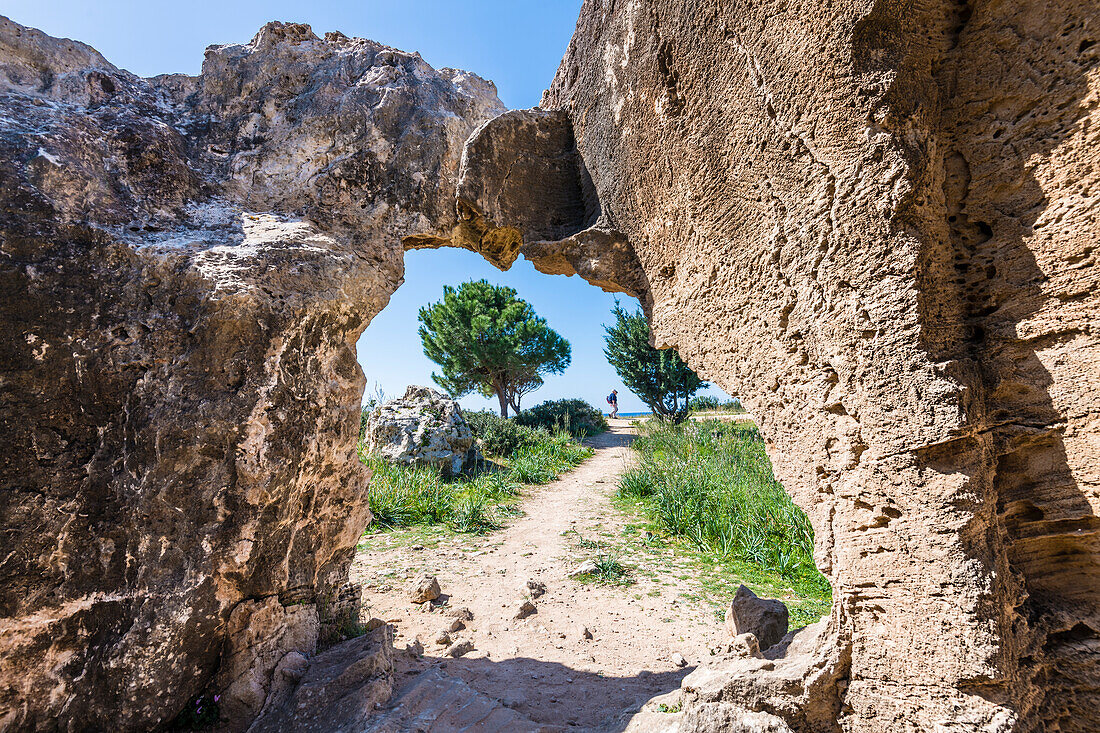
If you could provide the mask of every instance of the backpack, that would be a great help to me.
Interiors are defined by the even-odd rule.
[[[609,394],[606,399],[608,404],[613,404],[615,401],[615,395],[611,394]]]

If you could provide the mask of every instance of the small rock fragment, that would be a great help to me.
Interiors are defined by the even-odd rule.
[[[760,599],[749,588],[742,584],[739,588],[725,615],[725,626],[731,638],[746,633],[754,633],[759,642],[760,649],[765,650],[780,641],[788,631],[788,610],[782,602],[774,599]]]
[[[735,656],[746,657],[761,658],[762,656],[759,643],[756,636],[751,633],[746,633],[735,636],[729,647],[729,652]]]
[[[406,652],[417,657],[422,656],[424,652],[424,647],[418,639],[413,641],[406,646]]]
[[[537,613],[537,609],[534,603],[525,598],[519,606],[514,618],[515,619],[523,619],[536,613]]]
[[[420,604],[437,599],[441,595],[441,590],[438,582],[435,576],[429,575],[421,575],[414,583],[410,590],[410,600],[414,603]]]
[[[456,632],[465,629],[466,625],[464,621],[460,618],[456,618],[450,625],[447,630],[450,632]]]
[[[592,631],[586,626],[582,626],[580,630],[580,638],[587,640],[591,640],[593,637]]]
[[[436,646],[448,646],[453,642],[449,632],[445,630],[441,630],[436,636],[433,641]]]
[[[686,659],[683,655],[678,652],[676,652],[671,655],[671,660],[674,665],[679,668],[685,667],[688,663]]]
[[[464,621],[472,621],[474,617],[473,613],[466,607],[460,607],[448,609],[445,613],[445,615],[463,620]]]
[[[531,579],[526,582],[526,587],[531,598],[532,599],[536,599],[545,594],[546,590],[546,584],[535,579]]]
[[[569,573],[569,577],[573,578],[598,572],[598,567],[594,560],[589,559],[583,562],[572,571]]]
[[[461,657],[475,649],[473,642],[466,639],[459,639],[452,644],[445,652],[445,656],[457,658]]]

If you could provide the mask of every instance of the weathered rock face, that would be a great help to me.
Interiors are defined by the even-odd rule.
[[[370,451],[391,462],[409,465],[422,465],[436,467],[445,475],[455,475],[476,464],[475,437],[464,419],[459,404],[454,400],[431,388],[413,385],[408,387],[404,397],[389,401],[375,409],[369,416],[364,438]]]
[[[0,341],[0,421],[9,440],[1,470],[0,724],[21,727],[144,729],[171,715],[214,678],[220,653],[250,683],[232,698],[251,711],[267,678],[292,667],[341,602],[347,562],[367,516],[353,451],[361,380],[352,344],[401,279],[401,247],[464,245],[505,267],[521,252],[545,272],[570,273],[643,298],[657,338],[744,402],[760,420],[777,473],[815,525],[818,560],[837,593],[831,617],[766,651],[688,676],[683,730],[1095,730],[1100,698],[1098,496],[1100,481],[1097,208],[1100,203],[1100,40],[1089,0],[978,2],[589,0],[543,110],[510,113],[483,127],[464,149],[457,212],[451,206],[464,138],[501,108],[485,82],[375,44],[273,23],[248,45],[211,49],[202,77],[141,80],[114,68],[88,47],[0,23],[0,318],[13,338]],[[246,614],[278,631],[276,649],[247,635]]]
[[[201,76],[141,79],[113,67],[93,49],[0,19],[0,319],[0,414],[6,454],[0,466],[0,728],[147,729],[167,720],[211,683],[227,690],[227,712],[254,715],[278,663],[289,654],[309,653],[326,627],[357,608],[358,594],[347,590],[347,566],[370,513],[361,498],[368,478],[354,452],[363,379],[354,355],[357,336],[402,280],[402,236],[447,233],[455,223],[453,199],[462,143],[479,122],[503,110],[490,84],[463,72],[430,69],[418,56],[333,33],[320,40],[304,25],[268,24],[250,44],[210,48]]]
[[[510,113],[479,130],[464,154],[458,242],[495,256],[495,243],[570,254],[582,232],[599,230],[626,244],[639,267],[602,269],[600,282],[642,293],[658,344],[672,345],[706,377],[739,396],[761,421],[777,475],[814,522],[818,563],[834,583],[835,603],[830,622],[774,675],[734,664],[706,685],[692,684],[685,730],[731,729],[734,714],[768,711],[797,729],[869,731],[926,730],[1092,730],[1100,723],[1100,521],[1100,344],[1093,324],[1100,302],[1095,246],[1100,231],[1100,39],[1095,4],[1079,0],[988,2],[694,2],[587,0],[565,58],[540,110]],[[577,160],[575,173],[547,166],[565,191],[536,198],[502,184],[518,150],[544,161]],[[540,201],[562,202],[558,213],[540,210]]]

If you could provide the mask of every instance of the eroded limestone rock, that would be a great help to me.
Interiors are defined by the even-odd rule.
[[[479,457],[475,447],[476,438],[464,418],[458,402],[431,388],[413,385],[408,387],[405,395],[375,408],[369,416],[364,436],[369,451],[392,463],[429,466],[439,469],[443,475],[452,476],[475,467]]]
[[[393,663],[392,630],[384,624],[369,633],[340,643],[321,653],[302,666],[292,654],[285,658],[290,664],[277,670],[275,678],[279,685],[269,697],[261,716],[248,728],[249,733],[307,733],[321,731],[336,733],[358,733],[368,726],[377,710],[393,693]]]
[[[0,728],[145,730],[168,721],[199,693],[222,685],[226,712],[246,717],[256,712],[282,659],[302,653],[358,606],[358,592],[347,587],[347,567],[370,513],[363,498],[368,476],[356,458],[357,406],[365,384],[354,354],[357,337],[402,280],[402,236],[447,233],[455,223],[453,199],[462,145],[474,127],[502,110],[491,84],[464,72],[431,69],[419,56],[339,34],[318,38],[304,25],[270,23],[248,44],[210,48],[200,77],[171,76],[145,80],[114,67],[91,48],[0,19],[0,324],[0,417],[6,457],[0,467]],[[236,621],[263,617],[264,639],[253,639]]]
[[[305,26],[270,24],[249,45],[212,48],[201,76],[142,80],[113,67],[91,49],[0,20],[0,317],[12,338],[0,340],[0,419],[7,436],[0,569],[0,721],[11,727],[144,729],[162,722],[213,681],[228,622],[240,604],[332,607],[367,512],[353,450],[362,385],[353,342],[401,280],[401,247],[466,245],[504,266],[521,252],[545,272],[571,273],[642,298],[659,345],[673,345],[701,374],[742,398],[760,422],[777,475],[813,522],[817,560],[836,591],[832,615],[766,651],[695,670],[684,682],[681,730],[1094,730],[1098,700],[1100,430],[1097,242],[1100,201],[1100,42],[1089,0],[982,2],[695,2],[589,0],[542,110],[515,113],[483,126],[460,154],[468,134],[502,109],[486,83],[460,72],[431,70],[419,57],[334,33],[318,40]],[[501,173],[510,165],[555,209],[550,211]],[[300,674],[301,652],[288,648],[272,674]],[[245,670],[269,668],[267,648]]]

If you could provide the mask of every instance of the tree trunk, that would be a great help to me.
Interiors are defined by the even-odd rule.
[[[501,418],[508,418],[508,411],[509,405],[504,389],[498,388],[496,393],[498,398],[500,409]]]

